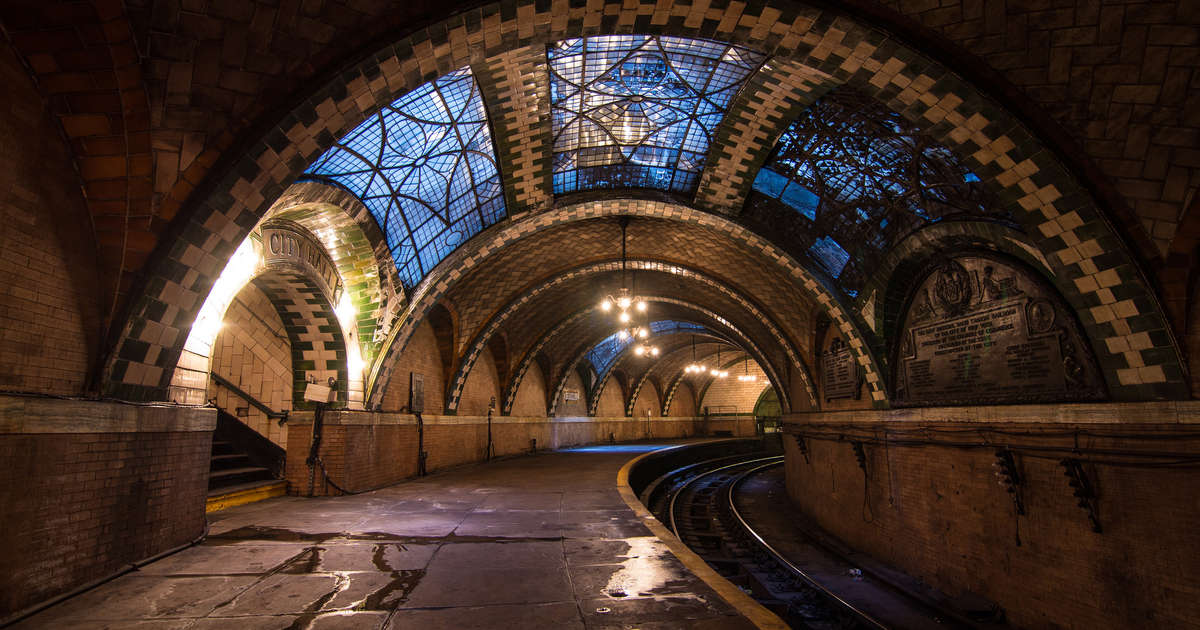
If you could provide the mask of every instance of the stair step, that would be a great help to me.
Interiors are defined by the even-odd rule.
[[[251,464],[247,455],[243,453],[230,453],[232,454],[212,455],[210,461],[210,470],[214,472],[218,471],[244,467]]]
[[[212,512],[286,494],[286,481],[280,480],[266,480],[239,484],[209,492],[206,505],[206,512]]]
[[[217,477],[227,477],[250,473],[265,472],[269,474],[270,471],[266,468],[260,467],[243,467],[220,470],[210,472],[210,479]]]

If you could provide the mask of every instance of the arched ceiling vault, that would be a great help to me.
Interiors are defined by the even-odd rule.
[[[741,349],[758,360],[773,382],[783,383],[789,366],[770,363],[763,349],[719,314],[691,301],[655,295],[645,295],[643,299],[652,304],[650,319],[672,319],[699,323],[726,338],[731,345]],[[611,325],[597,326],[593,323],[582,322],[580,317],[572,325],[557,331],[554,343],[571,350],[553,362],[550,373],[555,385],[549,392],[549,413],[553,414],[562,391],[571,373],[580,362],[585,360],[588,351],[614,331]],[[805,394],[810,405],[816,406],[816,392],[811,383],[807,382]],[[781,402],[786,410],[791,408],[791,396],[786,392],[781,392]],[[659,313],[654,309],[659,305],[665,305],[667,309]],[[680,309],[672,313],[671,308]]]
[[[478,357],[493,336],[504,331],[510,348],[519,356],[573,312],[595,306],[604,291],[620,285],[620,260],[610,260],[577,267],[551,277],[516,295],[486,322],[471,328],[464,327],[455,375],[448,384],[447,403],[456,401],[469,373]],[[806,375],[810,373],[802,354],[771,316],[746,297],[718,280],[688,267],[637,258],[627,261],[627,267],[642,290],[699,301],[721,313],[775,357]],[[616,325],[611,316],[598,314],[590,319],[603,331],[607,326],[611,334]],[[463,299],[474,299],[469,293]]]
[[[661,353],[658,357],[636,355],[631,344],[623,349],[599,376],[593,389],[589,406],[589,415],[595,415],[600,398],[616,372],[622,372],[626,377],[625,383],[626,389],[623,393],[623,400],[626,405],[627,415],[638,389],[650,373],[666,359]],[[690,343],[693,337],[704,342],[703,347],[722,346],[728,349],[731,353],[737,349],[736,343],[710,333],[696,334],[675,333],[656,337],[652,343],[660,346],[660,353],[664,347],[674,351],[684,346],[690,347]]]
[[[1180,396],[1183,377],[1177,350],[1150,286],[1091,194],[1022,121],[936,60],[861,22],[802,4],[778,1],[749,9],[736,2],[707,19],[697,6],[655,3],[521,4],[513,11],[488,5],[406,35],[348,67],[300,102],[270,130],[245,143],[251,148],[211,175],[175,221],[179,240],[159,246],[118,336],[108,373],[110,393],[130,398],[161,399],[180,349],[139,337],[149,320],[180,332],[190,326],[202,297],[239,241],[295,177],[335,140],[379,107],[431,79],[470,64],[476,71],[496,128],[509,145],[497,147],[512,218],[472,241],[500,248],[555,223],[604,214],[656,216],[722,230],[755,254],[760,265],[784,272],[788,282],[825,309],[847,337],[862,366],[874,404],[887,404],[879,367],[858,331],[859,315],[794,260],[719,213],[735,217],[751,180],[795,107],[837,85],[851,85],[915,121],[923,121],[934,136],[968,162],[973,171],[991,184],[1052,266],[1057,287],[1076,306],[1119,398]],[[623,200],[547,206],[545,114],[529,104],[545,93],[521,71],[523,59],[536,64],[535,52],[553,42],[587,33],[639,31],[706,37],[750,46],[770,55],[766,73],[756,75],[725,118],[692,202],[700,211],[678,204]],[[386,383],[392,355],[403,346],[416,322],[486,251],[477,250],[445,259],[415,290],[401,325],[393,331],[384,359],[375,363],[374,381]],[[130,363],[143,363],[165,373],[157,387],[120,381]],[[1121,351],[1130,335],[1155,331],[1153,347]],[[1111,275],[1121,279],[1116,291],[1098,281]]]

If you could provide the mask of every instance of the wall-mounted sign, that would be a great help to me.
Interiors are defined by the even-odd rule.
[[[896,405],[909,405],[1052,402],[1104,399],[1105,390],[1087,345],[1070,312],[1056,293],[1024,269],[981,256],[946,260],[923,281],[911,303],[902,328],[896,379]]]
[[[321,243],[312,238],[298,228],[294,229],[283,225],[271,224],[262,228],[264,258],[267,265],[276,262],[285,262],[298,265],[307,270],[316,278],[332,304],[336,305],[340,299],[342,290],[341,279],[332,260]]]
[[[579,390],[571,389],[565,389],[563,395],[564,401],[575,401],[580,400],[581,396],[581,392]]]
[[[860,390],[857,367],[857,363],[849,347],[844,344],[843,340],[839,337],[834,339],[829,348],[821,358],[821,371],[824,397],[827,401],[840,398],[857,398]]]
[[[424,381],[423,374],[412,372],[410,375],[410,397],[409,406],[410,412],[419,413],[423,413],[425,405],[424,402]]]

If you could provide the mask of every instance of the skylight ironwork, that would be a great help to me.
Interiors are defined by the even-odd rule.
[[[686,193],[695,189],[713,136],[734,94],[766,57],[749,49],[707,40],[639,35],[610,35],[560,41],[549,49],[554,147],[553,186],[555,194],[591,189],[646,188]]]
[[[483,98],[468,66],[414,89],[382,109],[339,140],[305,172],[310,178],[335,182],[356,195],[372,213],[383,230],[403,282],[410,288],[419,283],[443,258],[475,234],[507,214]]]
[[[888,250],[906,236],[928,224],[949,219],[984,219],[1015,225],[1015,220],[990,199],[979,178],[934,138],[880,102],[844,86],[815,101],[783,134],[769,159],[756,176],[746,218],[761,225],[771,225],[776,236],[804,249],[852,296],[856,295]]]
[[[636,340],[632,338],[620,339],[618,334],[614,333],[600,342],[587,353],[586,357],[598,374],[604,374],[620,354],[631,344]],[[686,332],[701,332],[707,330],[703,325],[675,320],[659,320],[650,323],[649,327],[653,335],[662,335]]]

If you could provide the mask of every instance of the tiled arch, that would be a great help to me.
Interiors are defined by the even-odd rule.
[[[799,287],[830,312],[831,317],[845,334],[863,369],[875,403],[882,406],[886,400],[873,358],[837,297],[796,261],[776,246],[744,227],[728,219],[678,204],[651,200],[618,199],[588,201],[560,207],[522,220],[493,226],[446,258],[415,290],[401,323],[395,330],[384,356],[376,365],[377,374],[369,384],[369,399],[373,403],[389,382],[392,358],[402,352],[425,313],[443,296],[453,282],[469,273],[483,262],[491,252],[517,243],[520,239],[537,232],[570,222],[624,215],[679,221],[711,229],[752,250],[762,252],[762,257],[782,269]]]
[[[566,282],[595,274],[620,270],[620,261],[607,261],[582,266],[556,276],[527,290],[512,300],[489,319],[466,347],[465,351],[458,359],[458,366],[449,382],[446,400],[447,412],[455,411],[465,383],[478,358],[493,336],[499,331],[523,308],[545,293]],[[647,259],[627,260],[629,270],[654,270],[669,267],[673,275],[703,284],[725,295],[738,304],[758,322],[768,330],[772,337],[771,341],[783,350],[794,368],[799,371],[812,400],[816,401],[815,388],[810,371],[802,356],[776,322],[764,311],[747,297],[716,279],[702,272],[679,265],[669,264]]]
[[[758,345],[718,314],[702,306],[686,301],[668,297],[647,295],[643,297],[647,301],[674,305],[693,311],[718,324],[722,328],[731,333],[737,343],[760,363],[773,382],[781,383],[786,382],[780,378],[778,367],[765,360],[766,355]],[[573,358],[554,377],[555,386],[550,393],[548,407],[548,415],[555,415],[559,398],[568,381],[570,374],[599,339],[595,339],[584,347],[575,352]],[[781,402],[785,409],[792,409],[790,398],[786,391],[781,393]],[[604,384],[602,380],[595,389],[599,393],[603,388]]]
[[[628,370],[624,370],[624,364],[631,354],[631,346],[627,346],[617,356],[604,372],[598,377],[597,384],[592,393],[588,411],[589,415],[596,415],[601,396],[609,381],[616,370],[620,369],[628,373]],[[636,393],[655,366],[651,365],[635,382],[631,383],[628,390],[623,398],[625,403],[627,417],[632,414],[633,403],[636,399]],[[697,333],[697,337],[702,336],[710,340],[719,339],[713,335]],[[664,358],[660,358],[656,363],[661,362]],[[730,343],[723,340],[719,342]],[[729,344],[732,348],[734,344]]]
[[[777,0],[748,7],[739,2],[717,7],[660,0],[595,2],[577,5],[524,1],[468,12],[418,30],[371,55],[314,92],[222,174],[211,176],[206,196],[180,215],[180,240],[162,245],[118,337],[113,362],[105,370],[109,394],[135,399],[163,399],[170,369],[179,356],[179,347],[140,337],[150,321],[177,333],[187,328],[223,263],[277,195],[331,142],[381,105],[442,73],[522,47],[588,34],[640,32],[711,38],[747,45],[832,78],[832,82],[872,88],[877,97],[914,120],[928,120],[936,136],[963,155],[982,178],[995,178],[1004,189],[1004,201],[1024,210],[1046,257],[1062,269],[1060,289],[1080,312],[1094,344],[1143,332],[1166,330],[1166,322],[1148,284],[1088,195],[1045,147],[1012,116],[940,64],[895,41],[880,31],[810,6]],[[723,126],[724,143],[713,148],[712,160],[740,162],[734,167],[709,166],[713,172],[743,173],[743,183],[754,166],[753,151],[767,151],[762,130],[781,123],[768,105],[730,112]],[[1170,341],[1139,351],[1144,367],[1123,380],[1119,399],[1186,396],[1177,348]],[[813,282],[809,288],[844,330],[863,367],[874,404],[885,405],[886,395],[873,360],[841,307]],[[149,364],[165,374],[158,385],[124,382],[120,377],[131,363]],[[1117,272],[1125,299],[1105,302],[1096,276]],[[536,129],[544,123],[532,114],[510,127]],[[1118,354],[1101,363],[1116,370],[1127,361]],[[175,306],[167,296],[179,296],[188,307]],[[728,176],[727,183],[736,188],[738,179]]]
[[[356,309],[355,328],[367,361],[373,358],[383,344],[375,339],[377,331],[388,328],[403,307],[404,297],[390,250],[375,219],[357,197],[336,186],[314,181],[301,181],[290,186],[268,211],[268,217],[295,221],[313,233],[324,246],[334,263]]]
[[[323,385],[327,377],[332,376],[337,379],[336,390],[337,403],[344,405],[350,400],[346,344],[339,322],[322,290],[306,273],[283,268],[272,268],[255,277],[251,282],[264,292],[275,307],[283,323],[291,343],[293,376],[293,409],[312,408],[304,399],[305,382],[310,373]]]
[[[639,396],[642,388],[648,381],[655,380],[661,384],[661,378],[657,379],[653,378],[654,374],[663,372],[660,368],[670,360],[669,355],[664,355],[660,360],[647,367],[635,381],[627,398],[625,405],[625,412],[626,416],[632,416]],[[684,346],[679,348],[671,354],[681,351],[685,351],[691,346]],[[665,393],[660,390],[658,395],[662,396]],[[660,411],[663,403],[660,399]],[[671,374],[672,378],[679,374]]]

